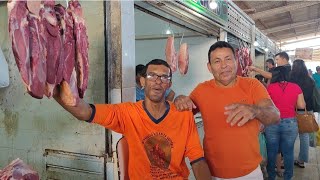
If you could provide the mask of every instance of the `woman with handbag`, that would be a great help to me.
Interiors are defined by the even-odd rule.
[[[306,109],[309,113],[313,114],[313,107],[312,102],[313,90],[315,86],[314,80],[310,77],[304,61],[300,59],[298,59],[293,62],[292,70],[290,74],[290,82],[292,82],[298,84],[302,90],[306,104]],[[299,133],[300,143],[300,147],[298,159],[294,162],[295,165],[301,168],[305,168],[304,162],[305,163],[307,163],[309,158],[309,133]],[[303,114],[305,113],[305,109],[298,109],[297,113],[299,114]]]
[[[296,119],[295,108],[304,109],[305,107],[305,103],[302,91],[300,87],[297,84],[289,82],[289,74],[287,68],[280,66],[275,68],[276,74],[272,77],[271,82],[267,89],[269,93],[271,98],[278,109],[279,109],[281,118],[278,124],[271,125],[266,127],[265,132],[267,142],[267,146],[268,162],[267,169],[269,177],[269,180],[274,180],[276,176],[275,166],[277,153],[278,155],[279,148],[283,155],[284,161],[284,169],[285,167],[284,176],[284,180],[291,180],[293,176],[294,156],[294,143],[296,138],[298,134],[298,128]]]

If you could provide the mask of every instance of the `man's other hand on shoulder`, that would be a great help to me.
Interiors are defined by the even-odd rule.
[[[176,97],[174,101],[175,107],[176,105],[177,110],[182,111],[187,111],[185,110],[193,111],[191,110],[196,109],[196,106],[195,105],[189,96],[180,95]]]

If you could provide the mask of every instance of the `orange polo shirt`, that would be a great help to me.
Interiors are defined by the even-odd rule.
[[[224,107],[229,104],[236,103],[255,104],[261,100],[270,98],[265,88],[258,80],[251,78],[237,77],[236,84],[230,88],[217,87],[214,80],[207,81],[198,85],[193,91],[190,96],[193,101],[201,113],[204,125],[204,130],[205,134],[204,139],[204,147],[205,157],[209,166],[212,176],[223,178],[234,178],[243,176],[248,174],[257,168],[262,159],[260,155],[258,137],[260,122],[256,119],[248,121],[244,126],[240,127],[236,125],[232,127],[226,121],[227,116],[223,114],[225,111]]]
[[[130,179],[135,180],[148,179],[187,179],[190,174],[185,162],[185,157],[189,158],[190,162],[195,162],[204,157],[193,115],[190,111],[181,112],[177,111],[175,107],[172,103],[169,103],[170,108],[167,114],[161,122],[155,123],[148,115],[143,106],[142,100],[136,103],[106,104],[96,104],[93,122],[122,134],[126,137],[129,148],[129,160],[128,171]]]

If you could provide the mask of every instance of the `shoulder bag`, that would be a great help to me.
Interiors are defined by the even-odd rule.
[[[305,110],[303,114],[298,114],[296,108],[296,116],[298,125],[299,133],[306,133],[317,132],[319,129],[319,127],[315,119],[314,113],[312,112],[307,112],[306,107]]]

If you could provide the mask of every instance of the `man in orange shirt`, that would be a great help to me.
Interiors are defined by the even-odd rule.
[[[203,119],[205,136],[204,137],[204,147],[205,157],[208,163],[212,176],[218,180],[223,179],[250,180],[262,180],[263,176],[259,166],[262,159],[260,155],[258,138],[260,123],[267,125],[277,122],[280,118],[278,109],[275,107],[266,90],[260,82],[253,78],[247,78],[236,76],[237,68],[237,64],[234,51],[231,45],[226,42],[219,41],[211,46],[208,53],[208,61],[207,66],[209,71],[213,74],[214,78],[198,85],[189,96],[180,96],[176,98],[175,104],[179,110],[190,110],[194,109],[194,113],[200,111]]]
[[[203,153],[192,113],[187,111],[183,112],[178,112],[173,104],[165,100],[165,92],[171,85],[172,72],[168,64],[164,60],[155,59],[147,64],[145,76],[141,79],[141,83],[145,88],[145,100],[136,103],[106,104],[89,104],[82,100],[75,106],[68,106],[64,99],[68,99],[68,97],[63,97],[64,93],[57,90],[54,97],[58,103],[78,119],[80,120],[99,124],[107,128],[123,134],[127,139],[129,150],[129,164],[128,168],[129,178],[135,180],[148,179],[187,179],[189,175],[189,171],[185,163],[185,157],[188,157],[191,163],[192,169],[196,179],[207,180],[211,179],[210,172],[207,164],[203,157]]]

